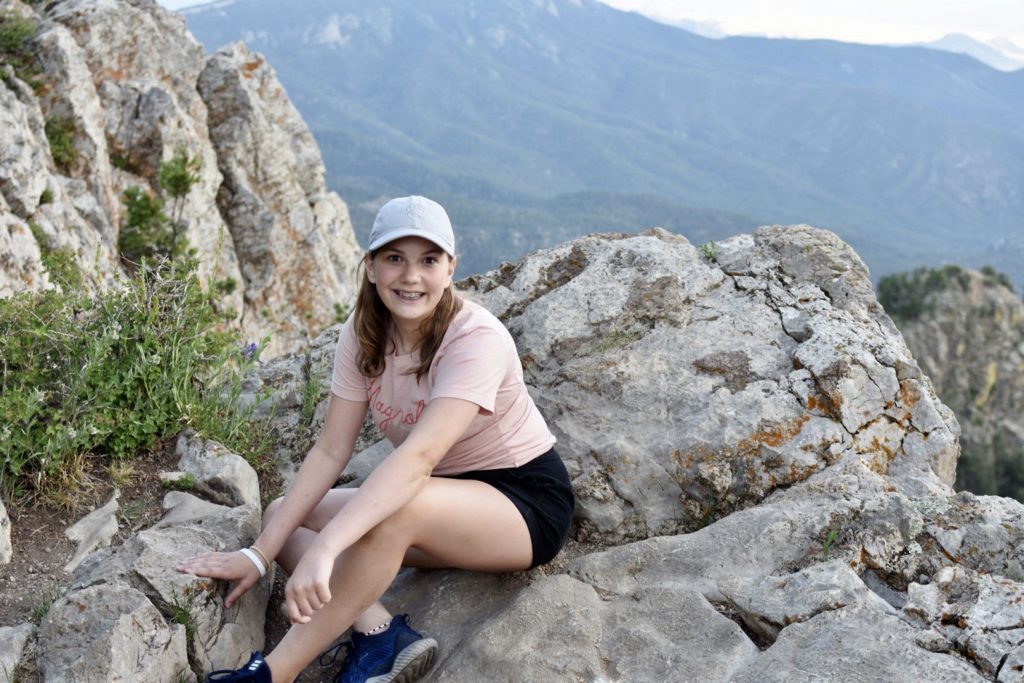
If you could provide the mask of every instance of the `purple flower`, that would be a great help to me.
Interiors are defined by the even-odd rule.
[[[248,361],[252,361],[255,357],[258,350],[258,346],[255,342],[251,342],[243,347],[241,351],[244,358]]]

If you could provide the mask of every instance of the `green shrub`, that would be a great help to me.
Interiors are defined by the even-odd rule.
[[[135,278],[93,299],[76,291],[20,294],[0,302],[0,452],[6,456],[0,466],[0,491],[13,497],[46,484],[47,479],[84,452],[107,458],[131,458],[188,426],[251,458],[267,432],[249,425],[250,410],[239,407],[240,373],[259,353],[243,356],[237,333],[222,330],[223,319],[216,309],[216,298],[200,286],[193,259],[142,264]]]
[[[43,205],[52,203],[54,196],[52,190],[47,188],[42,191],[39,200],[39,204]]]
[[[924,312],[929,305],[927,299],[930,294],[946,290],[955,283],[965,291],[970,281],[970,275],[957,265],[948,265],[935,269],[920,267],[909,273],[898,273],[881,278],[878,287],[878,299],[890,316],[904,322],[916,319]]]
[[[0,65],[9,64],[14,68],[16,76],[30,85],[36,87],[35,77],[41,73],[31,46],[31,42],[38,30],[36,22],[31,19],[23,17],[12,11],[7,11],[0,15]]]
[[[981,272],[984,277],[984,281],[986,285],[992,286],[997,284],[1007,288],[1012,292],[1016,291],[1009,276],[1004,273],[998,271],[990,265],[986,265],[981,268]]]
[[[173,256],[176,252],[172,232],[169,227],[169,219],[163,210],[164,204],[162,197],[152,195],[141,187],[131,187],[124,191],[122,198],[125,208],[124,221],[119,236],[118,247],[122,258],[136,265],[161,256]]]
[[[701,245],[699,250],[702,257],[707,260],[714,263],[718,260],[719,252],[718,245],[713,241]]]
[[[66,171],[77,161],[78,152],[74,144],[74,139],[76,128],[72,118],[61,116],[52,116],[45,121],[45,133],[50,145],[52,158],[59,169]]]
[[[41,261],[50,277],[50,281],[59,286],[65,291],[75,291],[83,285],[83,277],[72,249],[66,248],[54,248],[49,239],[38,224],[29,222],[29,227],[40,248]]]
[[[157,174],[162,195],[154,195],[139,187],[132,187],[124,192],[122,199],[126,209],[124,222],[119,238],[119,250],[123,258],[132,263],[139,263],[147,259],[180,257],[188,253],[189,245],[183,234],[187,226],[181,220],[187,194],[199,179],[198,171],[200,167],[198,158],[190,158],[185,150],[179,149],[173,158],[161,164]],[[165,212],[165,194],[172,200],[172,213],[169,217]]]

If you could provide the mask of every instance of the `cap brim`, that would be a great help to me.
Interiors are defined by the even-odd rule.
[[[425,234],[421,230],[414,228],[406,228],[393,231],[381,236],[369,244],[368,250],[372,252],[396,240],[406,237],[413,236],[421,238],[431,242],[436,245],[452,257],[454,253],[453,245],[446,245],[440,240],[433,236]]]

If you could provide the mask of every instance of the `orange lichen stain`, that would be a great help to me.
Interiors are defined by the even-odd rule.
[[[916,383],[908,381],[900,382],[900,389],[898,395],[901,404],[906,408],[911,409],[920,401],[921,397],[920,393],[917,389]]]
[[[889,470],[889,461],[878,458],[873,458],[866,463],[870,470],[875,473],[883,476],[887,475]]]
[[[805,413],[799,417],[771,428],[759,431],[737,444],[737,451],[743,453],[756,452],[757,446],[762,445],[777,447],[797,436],[810,419],[810,414]]]
[[[896,458],[897,454],[887,443],[883,441],[876,435],[871,442],[872,449],[877,452],[882,452],[890,463]]]
[[[250,74],[261,67],[265,61],[259,57],[258,57],[252,61],[248,62],[242,67],[244,71]]]

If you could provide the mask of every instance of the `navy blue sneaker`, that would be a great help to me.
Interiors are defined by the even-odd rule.
[[[398,615],[393,618],[388,630],[380,634],[368,635],[353,631],[352,641],[343,643],[338,646],[346,651],[345,661],[335,683],[413,683],[426,674],[433,665],[438,646],[434,639],[424,637],[408,625],[407,615]]]
[[[206,683],[272,683],[271,672],[261,651],[255,651],[249,661],[241,668],[234,670],[219,670],[211,672],[206,679]]]

